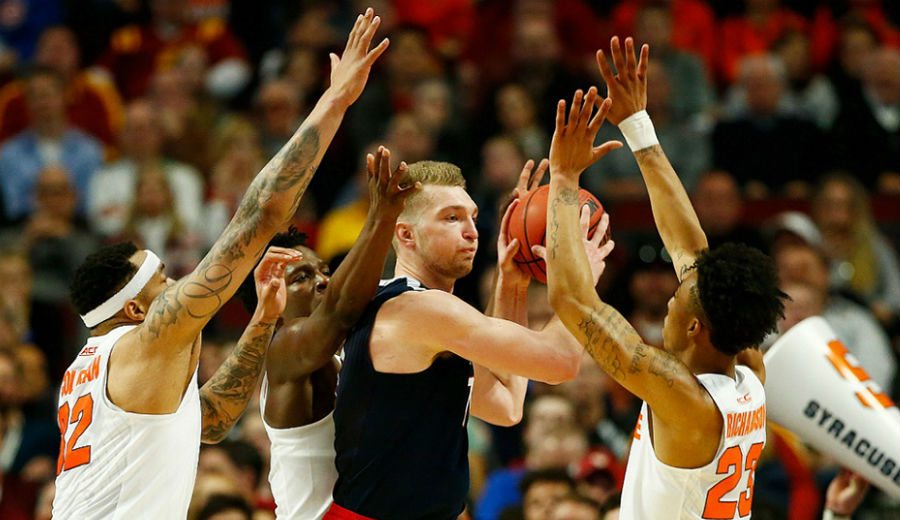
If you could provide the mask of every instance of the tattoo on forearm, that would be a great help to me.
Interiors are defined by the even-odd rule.
[[[635,157],[639,160],[647,158],[660,156],[664,154],[660,145],[654,145],[634,152]]]
[[[202,417],[202,437],[204,441],[215,442],[224,438],[242,414],[254,390],[264,363],[266,350],[274,330],[274,324],[254,324],[249,326],[233,351],[208,382],[200,390]]]
[[[632,357],[629,369],[629,373],[634,374],[641,372],[641,362],[646,358],[647,354],[647,348],[652,348],[640,342],[635,348]]]
[[[579,201],[579,194],[577,189],[566,187],[562,187],[559,192],[559,196],[553,199],[552,204],[552,209],[550,222],[548,228],[548,233],[553,237],[552,244],[549,253],[551,259],[556,259],[559,246],[559,239],[560,223],[558,213],[562,206],[577,205]]]
[[[650,359],[648,371],[653,375],[662,379],[670,389],[674,384],[674,379],[677,368],[677,361],[669,352],[660,351]]]

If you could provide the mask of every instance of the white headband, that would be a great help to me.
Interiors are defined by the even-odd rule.
[[[113,316],[121,310],[127,301],[137,296],[155,274],[161,263],[160,259],[151,251],[145,249],[146,257],[142,264],[130,281],[119,291],[101,304],[81,317],[87,327],[92,328]]]

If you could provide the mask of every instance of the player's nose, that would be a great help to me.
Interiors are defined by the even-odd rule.
[[[327,287],[330,282],[330,277],[323,275],[317,275],[316,291],[320,292],[324,292],[327,288]]]

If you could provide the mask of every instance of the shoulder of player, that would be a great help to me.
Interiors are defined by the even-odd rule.
[[[475,325],[478,318],[486,319],[481,313],[459,298],[447,292],[438,290],[425,290],[421,291],[409,291],[390,299],[381,306],[376,319],[375,327],[379,335],[391,337],[398,340],[404,338],[427,342],[430,340],[440,340],[450,335],[457,335],[459,331]]]
[[[310,319],[307,317],[300,317],[286,322],[277,329],[273,336],[269,347],[267,356],[272,357],[276,357],[285,352],[289,346],[296,345],[299,343],[303,343],[306,338],[303,332],[304,324]]]

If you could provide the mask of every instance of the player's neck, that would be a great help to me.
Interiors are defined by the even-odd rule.
[[[693,345],[687,349],[676,354],[685,365],[690,369],[693,374],[704,374],[708,373],[725,375],[732,378],[735,378],[735,358],[715,351],[713,347],[704,347],[697,345]]]
[[[137,323],[124,319],[113,318],[102,323],[90,330],[90,336],[95,337],[106,335],[113,330],[122,326],[137,325]]]
[[[416,280],[430,289],[442,290],[451,293],[453,292],[453,288],[456,280],[439,275],[420,265],[416,265],[403,258],[398,258],[394,271],[394,277],[401,277],[405,276]]]

